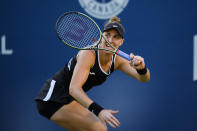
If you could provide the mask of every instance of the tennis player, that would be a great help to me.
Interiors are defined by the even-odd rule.
[[[77,55],[70,59],[70,61],[59,71],[49,79],[45,83],[43,87],[36,98],[37,108],[40,114],[64,128],[71,131],[107,131],[106,122],[113,128],[119,127],[120,123],[114,115],[118,113],[116,110],[106,109],[98,104],[87,96],[86,92],[95,86],[103,83],[112,72],[116,70],[120,70],[130,76],[142,82],[148,82],[150,78],[150,74],[148,69],[146,67],[144,60],[141,56],[135,56],[134,54],[130,54],[131,61],[128,61],[121,57],[108,51],[100,50],[80,50]],[[116,17],[112,17],[104,26],[103,35],[113,46],[117,48],[123,44],[124,40],[124,29],[121,23],[120,18]],[[103,38],[100,45],[99,44],[100,48],[111,48]]]

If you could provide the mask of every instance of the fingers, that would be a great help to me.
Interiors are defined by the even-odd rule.
[[[115,128],[119,126],[120,126],[120,122],[111,114],[116,114],[120,111],[107,110],[103,110],[99,115],[99,118],[101,118],[101,120],[105,121],[107,123],[112,127]]]
[[[116,111],[111,110],[112,115],[113,114],[117,114],[119,111],[118,110]]]
[[[135,56],[133,60],[133,63],[135,63],[134,66],[138,66],[139,65],[143,62],[143,58],[142,58],[139,56]]]
[[[132,53],[131,52],[130,56],[131,62],[134,58],[134,54]]]
[[[113,116],[110,118],[114,121],[113,122],[117,127],[120,126],[120,122]]]
[[[106,121],[114,128],[120,126],[120,122],[111,114],[117,114],[119,111],[108,110],[110,111],[110,116],[108,120]]]
[[[119,127],[120,126],[120,122],[113,116],[110,117],[110,118],[106,120],[107,123],[114,128]]]
[[[135,56],[132,52],[130,55],[130,65],[133,66],[137,66],[139,64],[135,62],[138,62],[135,60]]]
[[[137,69],[141,69],[142,68],[143,69],[145,67],[144,58],[140,57],[142,56],[138,56],[136,55],[135,57],[135,55],[131,53],[130,56],[131,59],[130,64],[131,66]]]
[[[115,124],[112,124],[114,123],[109,120],[106,120],[106,121],[111,127],[116,128]]]

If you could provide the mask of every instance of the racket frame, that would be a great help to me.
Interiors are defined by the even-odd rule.
[[[117,53],[118,49],[117,49],[107,40],[106,39],[103,35],[103,34],[96,22],[90,17],[87,15],[80,12],[70,11],[71,12],[66,12],[58,18],[57,22],[56,23],[56,28],[55,26],[56,30],[56,34],[59,40],[66,45],[72,48],[74,48],[80,50],[102,50],[109,51],[113,53]],[[92,22],[95,24],[100,34],[99,33],[100,37],[99,40],[96,41],[91,47],[83,48],[79,48],[71,45],[66,42],[62,39],[60,37],[57,30],[58,30],[58,24],[60,20],[61,22],[61,19],[65,16],[70,14],[78,14],[88,18]],[[98,46],[101,42],[102,38],[115,50],[112,50],[104,48],[98,48]]]

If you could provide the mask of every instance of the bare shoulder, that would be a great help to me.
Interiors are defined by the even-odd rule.
[[[79,51],[79,52],[77,56],[77,63],[81,65],[86,65],[91,67],[94,63],[95,61],[95,54],[94,50],[83,50]]]
[[[116,54],[115,65],[115,70],[121,70],[122,66],[129,63],[128,61],[121,57],[117,55]]]

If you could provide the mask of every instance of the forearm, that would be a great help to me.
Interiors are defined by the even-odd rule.
[[[139,74],[138,72],[138,78],[137,79],[142,82],[148,82],[150,79],[150,73],[148,68],[146,74]]]
[[[87,108],[88,108],[91,103],[93,102],[87,95],[83,90],[81,87],[75,87],[71,86],[69,91],[70,95],[74,98],[82,105]]]

